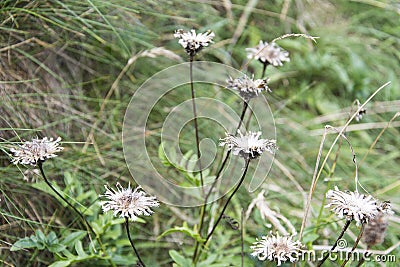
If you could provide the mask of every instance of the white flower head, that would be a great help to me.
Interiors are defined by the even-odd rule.
[[[327,199],[329,199],[332,201],[325,207],[332,207],[332,211],[336,213],[339,218],[345,218],[348,220],[355,220],[358,225],[366,223],[377,215],[379,211],[380,207],[375,199],[371,195],[367,195],[361,194],[357,192],[342,192],[336,186],[334,190],[329,190],[326,195]]]
[[[232,150],[234,155],[238,155],[242,157],[247,160],[248,159],[254,159],[260,156],[264,151],[268,151],[272,154],[276,151],[277,147],[276,144],[276,140],[263,139],[259,139],[262,133],[260,132],[253,132],[249,131],[248,135],[244,135],[238,130],[239,137],[226,133],[226,137],[220,140],[221,141],[219,145],[221,146],[228,145],[228,150]]]
[[[270,64],[274,66],[282,66],[285,61],[289,62],[290,61],[289,54],[288,52],[284,50],[279,46],[275,43],[272,43],[264,42],[260,40],[259,44],[255,47],[253,48],[245,48],[248,53],[248,58],[254,58],[265,64]]]
[[[130,183],[127,188],[123,188],[118,182],[116,185],[117,191],[110,188],[105,185],[106,191],[104,195],[101,195],[109,199],[106,201],[102,202],[102,208],[104,212],[111,210],[113,211],[114,216],[118,216],[124,218],[129,218],[134,221],[138,218],[136,217],[141,215],[150,216],[153,212],[150,207],[158,207],[159,203],[156,199],[156,197],[150,196],[146,196],[146,192],[142,191],[140,186],[136,187],[133,191],[130,187]]]
[[[268,80],[270,79],[258,79],[254,80],[254,77],[250,78],[246,75],[246,76],[239,78],[234,79],[230,77],[230,79],[226,82],[228,82],[228,86],[227,87],[231,89],[237,90],[239,93],[244,99],[246,101],[250,100],[250,99],[258,96],[263,90],[268,92],[272,92],[271,91],[267,85]]]
[[[26,141],[21,145],[11,148],[10,151],[13,154],[11,162],[15,164],[24,164],[28,165],[29,164],[34,166],[39,162],[43,162],[46,160],[57,156],[55,153],[62,151],[64,148],[60,146],[59,142],[62,141],[60,137],[53,141],[53,138],[48,139],[46,136],[42,139],[32,139],[32,141]]]
[[[207,46],[214,41],[212,41],[212,40],[215,35],[214,32],[213,32],[209,30],[204,33],[200,33],[196,34],[196,32],[193,28],[190,32],[185,32],[181,29],[177,29],[174,34],[174,37],[179,39],[179,41],[178,41],[190,56],[193,56],[199,52],[202,48]]]
[[[298,258],[299,253],[301,249],[302,245],[299,241],[293,241],[293,236],[281,236],[277,233],[275,237],[271,232],[269,236],[262,236],[262,240],[258,240],[250,247],[253,251],[251,255],[253,256],[257,256],[259,260],[263,261],[266,260],[273,261],[277,261],[277,266],[280,266],[282,262],[290,261],[291,262],[295,262]]]

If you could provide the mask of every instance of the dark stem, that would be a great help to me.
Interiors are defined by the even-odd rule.
[[[359,261],[356,267],[358,267],[362,266],[362,265],[365,261],[365,257],[369,254],[367,254],[369,249],[371,248],[368,244],[366,251],[365,255],[364,253],[362,259]]]
[[[92,227],[80,211],[75,207],[54,188],[51,184],[45,175],[42,164],[44,162],[40,161],[37,163],[41,173],[46,183],[53,191],[54,192],[78,214],[85,224],[87,228],[95,237],[100,246],[100,247],[103,252],[106,257],[107,253],[98,235],[97,235]],[[106,260],[109,262],[111,266],[115,267],[115,266],[114,262],[110,259]],[[89,233],[89,238],[92,243],[92,239]]]
[[[208,199],[210,196],[225,166],[230,155],[231,151],[228,151],[220,167],[212,184],[205,197],[204,202],[202,206],[200,223],[199,226],[199,232],[201,236],[201,234],[204,223],[205,215],[205,210],[207,203]],[[239,123],[236,129],[235,134],[236,135],[241,126],[242,125],[245,114],[248,107],[248,103],[245,101],[242,103],[244,103]],[[199,246],[199,242],[196,242],[194,253],[192,259],[193,264],[196,258]]]
[[[241,230],[241,267],[244,267],[244,227],[243,225],[244,219],[243,220],[244,215],[244,211],[242,207],[241,214],[241,226],[240,224]]]
[[[136,248],[135,247],[130,235],[129,226],[129,220],[126,216],[125,219],[125,224],[128,238],[133,249],[138,259],[140,265],[139,266],[145,267],[145,266]]]
[[[194,118],[194,126],[195,130],[196,146],[197,150],[198,164],[200,175],[200,179],[202,190],[204,185],[202,170],[200,148],[199,143],[199,134],[197,120],[197,115],[195,99],[195,91],[193,81],[193,57],[194,56],[190,55],[190,81],[191,93],[193,110]]]
[[[268,66],[268,63],[264,62],[263,65],[263,69],[261,79],[264,79],[265,74],[267,66]]]
[[[57,191],[49,181],[46,176],[43,169],[42,164],[42,162],[38,162],[38,166],[43,177],[46,183],[53,191],[55,193],[77,213],[81,218],[84,222],[88,229],[96,236],[96,234],[95,232],[81,212],[74,206],[65,198]]]
[[[351,220],[346,220],[346,223],[343,228],[339,236],[330,250],[318,264],[317,267],[323,266],[322,265],[326,260],[329,256],[331,252],[335,249],[339,241],[343,236],[345,232],[348,228],[351,222]]]
[[[364,232],[365,227],[365,223],[363,223],[359,234],[356,240],[354,245],[353,245],[352,249],[349,254],[349,255],[353,255],[352,254],[356,248]],[[345,261],[342,263],[341,267],[344,267],[347,263],[349,261],[350,257],[346,257]]]
[[[213,233],[218,225],[224,214],[226,209],[227,208],[230,201],[238,190],[243,182],[245,178],[248,168],[250,160],[248,158],[245,162],[245,164],[244,171],[240,180],[237,186],[232,193],[225,204],[218,218],[209,234],[207,236],[205,240],[204,244],[207,244],[208,241],[211,237]]]

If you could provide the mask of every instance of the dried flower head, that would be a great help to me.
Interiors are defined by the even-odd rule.
[[[277,233],[275,237],[271,232],[269,236],[263,236],[261,240],[258,240],[250,247],[253,251],[251,255],[253,256],[257,256],[259,260],[263,261],[266,260],[273,261],[277,261],[277,266],[280,266],[282,262],[286,262],[288,259],[290,262],[294,262],[297,260],[302,244],[298,241],[293,241],[293,236],[281,236]]]
[[[248,53],[248,58],[253,58],[257,59],[264,64],[270,64],[274,66],[282,66],[284,61],[290,62],[289,54],[288,52],[284,50],[279,46],[275,43],[272,43],[264,42],[260,40],[259,44],[256,47],[252,48],[245,48]]]
[[[339,218],[344,218],[344,217],[348,220],[355,220],[358,225],[366,223],[377,215],[380,207],[378,206],[377,202],[371,195],[367,195],[361,194],[357,192],[344,192],[340,191],[336,186],[334,190],[329,190],[326,195],[327,199],[329,199],[332,201],[325,207],[333,207],[332,210],[337,214]]]
[[[174,36],[175,38],[179,38],[179,42],[186,51],[190,56],[193,56],[199,52],[202,48],[207,46],[211,43],[214,36],[215,36],[214,32],[210,31],[210,30],[204,33],[200,33],[196,34],[195,30],[193,29],[189,32],[185,32],[181,29],[179,29],[175,31]]]
[[[105,213],[111,209],[116,217],[119,214],[120,217],[125,218],[129,218],[132,220],[136,220],[138,215],[139,216],[141,215],[150,216],[153,212],[150,207],[158,207],[159,203],[156,199],[156,197],[150,196],[146,196],[146,192],[142,191],[140,186],[136,187],[133,191],[130,187],[130,183],[127,188],[123,188],[118,182],[116,185],[118,191],[113,190],[105,185],[106,191],[104,195],[101,195],[109,199],[102,203],[102,208]]]
[[[387,216],[382,212],[379,212],[377,216],[374,218],[370,220],[370,221],[365,227],[363,235],[363,242],[367,244],[370,247],[374,245],[381,244],[384,240],[385,235],[388,224]]]
[[[259,139],[262,133],[260,132],[253,132],[249,131],[248,135],[244,135],[238,130],[239,137],[226,133],[226,137],[220,140],[220,146],[227,145],[229,150],[232,150],[234,155],[238,155],[242,157],[247,160],[248,159],[254,159],[260,156],[265,150],[273,154],[277,148],[276,144],[276,140],[263,139]]]
[[[269,79],[258,79],[254,80],[254,77],[250,78],[247,76],[243,76],[245,77],[235,79],[231,78],[227,81],[228,83],[228,88],[233,89],[239,91],[239,93],[244,99],[246,101],[250,100],[252,98],[256,97],[264,90],[268,92],[272,92],[271,91],[267,85],[267,83]]]
[[[49,140],[46,136],[42,139],[32,139],[32,141],[26,141],[20,146],[11,148],[10,151],[13,154],[11,162],[15,164],[25,164],[36,165],[39,161],[43,162],[46,160],[57,156],[55,153],[62,151],[64,148],[60,146],[59,142],[62,140],[59,136],[54,142],[52,137]]]

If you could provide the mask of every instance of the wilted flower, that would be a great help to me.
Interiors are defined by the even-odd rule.
[[[195,30],[193,29],[189,32],[185,32],[181,29],[177,29],[179,30],[176,30],[174,36],[175,38],[179,38],[179,42],[186,51],[190,56],[193,56],[198,52],[204,47],[208,46],[212,41],[212,40],[215,35],[212,31],[208,31],[204,33],[200,33],[196,34]]]
[[[388,224],[387,215],[386,217],[384,213],[380,212],[379,212],[377,216],[374,218],[370,220],[370,221],[365,227],[363,235],[363,242],[367,244],[370,247],[374,245],[381,244],[384,240],[385,235]]]
[[[270,234],[270,236],[263,236],[262,240],[258,240],[250,247],[253,251],[252,256],[257,256],[259,260],[263,261],[267,259],[267,260],[272,261],[277,261],[277,266],[280,266],[282,262],[286,262],[288,259],[290,262],[294,262],[297,260],[302,244],[298,241],[292,241],[293,236],[285,236],[281,237],[277,232],[276,236]]]
[[[133,191],[130,187],[130,183],[126,189],[121,186],[119,182],[116,185],[118,191],[113,190],[105,185],[106,191],[104,195],[101,195],[109,199],[102,203],[102,208],[105,213],[111,209],[116,217],[119,214],[120,217],[125,218],[129,218],[132,220],[136,220],[138,215],[139,216],[141,215],[150,216],[153,212],[150,207],[158,207],[159,203],[156,199],[156,197],[150,196],[146,196],[146,192],[142,191],[140,186],[136,187]]]
[[[220,146],[227,145],[229,150],[233,150],[233,155],[238,155],[242,157],[247,160],[248,159],[254,159],[260,156],[265,150],[273,154],[277,148],[276,144],[276,140],[263,139],[259,139],[261,132],[253,132],[249,131],[248,135],[244,135],[238,130],[239,137],[226,133],[226,137],[220,140]]]
[[[268,88],[267,83],[269,79],[258,79],[254,80],[254,78],[249,78],[248,76],[244,76],[244,77],[235,79],[231,78],[228,81],[228,88],[236,90],[238,90],[240,95],[247,101],[257,96],[264,90],[270,92],[272,91]]]
[[[325,207],[333,207],[332,210],[337,214],[339,218],[344,218],[344,217],[348,220],[355,220],[358,226],[359,225],[364,223],[368,223],[369,220],[373,218],[378,214],[380,207],[375,199],[370,195],[366,196],[357,192],[344,192],[340,191],[336,186],[334,190],[329,190],[326,195],[327,199],[329,199],[332,201]]]
[[[20,146],[11,148],[10,151],[13,154],[11,162],[15,164],[25,164],[36,165],[39,161],[43,162],[46,160],[57,156],[55,153],[63,150],[64,148],[59,146],[61,139],[59,136],[54,142],[52,138],[48,139],[46,136],[42,139],[32,139],[32,141],[26,141]]]
[[[288,52],[284,50],[279,46],[275,43],[272,43],[264,42],[260,40],[259,44],[256,47],[252,48],[245,48],[248,53],[248,58],[254,58],[265,64],[270,64],[274,66],[282,66],[284,61],[290,62],[289,54]]]

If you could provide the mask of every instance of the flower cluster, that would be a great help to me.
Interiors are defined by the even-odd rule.
[[[15,164],[25,164],[36,165],[39,161],[43,162],[46,160],[57,156],[55,153],[62,151],[64,148],[60,146],[59,142],[62,141],[60,137],[53,141],[53,138],[48,139],[46,136],[42,139],[32,139],[32,141],[26,141],[20,146],[11,148],[10,151],[13,154],[11,162]]]
[[[208,31],[204,33],[200,33],[196,34],[196,31],[192,29],[190,32],[185,32],[181,29],[179,29],[175,31],[174,37],[179,39],[179,42],[189,55],[192,56],[196,55],[202,48],[208,46],[211,42],[212,44],[212,40],[215,35],[212,31]]]
[[[264,64],[269,64],[275,66],[282,66],[285,61],[289,62],[290,61],[289,54],[288,52],[284,50],[275,43],[272,43],[264,42],[260,40],[259,44],[255,47],[253,48],[245,48],[248,53],[248,58],[254,58],[258,60]]]
[[[228,81],[227,80],[228,84],[227,88],[237,90],[241,96],[246,101],[250,100],[250,99],[258,96],[263,90],[268,92],[272,92],[271,91],[267,85],[267,83],[269,79],[258,79],[254,80],[254,76],[253,78],[249,78],[248,76],[244,76],[244,77],[234,79],[230,77]]]
[[[156,199],[156,197],[150,196],[146,196],[146,192],[142,191],[140,186],[132,190],[129,183],[128,188],[124,188],[117,182],[116,186],[118,190],[116,191],[112,189],[105,186],[106,190],[104,197],[108,198],[108,200],[102,203],[102,208],[105,213],[111,209],[116,217],[119,213],[119,216],[125,218],[129,218],[134,221],[138,218],[136,217],[141,215],[150,216],[153,212],[150,207],[158,207],[159,203]]]
[[[276,140],[263,139],[259,139],[262,133],[260,132],[253,132],[249,131],[248,135],[244,135],[238,130],[239,137],[226,133],[226,137],[220,140],[220,146],[228,145],[228,150],[232,150],[234,155],[238,155],[242,157],[247,160],[248,159],[254,159],[259,157],[264,151],[268,151],[272,154],[276,151],[277,147],[276,144]]]
[[[372,219],[380,212],[382,212],[390,214],[391,212],[390,204],[384,202],[380,204],[370,195],[365,195],[358,192],[342,192],[336,186],[334,190],[329,190],[326,195],[327,199],[329,199],[332,201],[325,207],[332,207],[332,211],[336,213],[339,218],[345,218],[348,220],[355,220],[358,225],[362,224],[367,223]]]
[[[277,232],[276,236],[270,234],[270,236],[263,236],[261,240],[258,240],[250,247],[253,251],[251,255],[258,257],[258,259],[263,261],[267,259],[267,260],[272,261],[277,261],[277,266],[280,266],[282,262],[286,262],[288,259],[291,262],[295,262],[301,249],[302,245],[299,241],[293,241],[293,236],[280,236]]]

